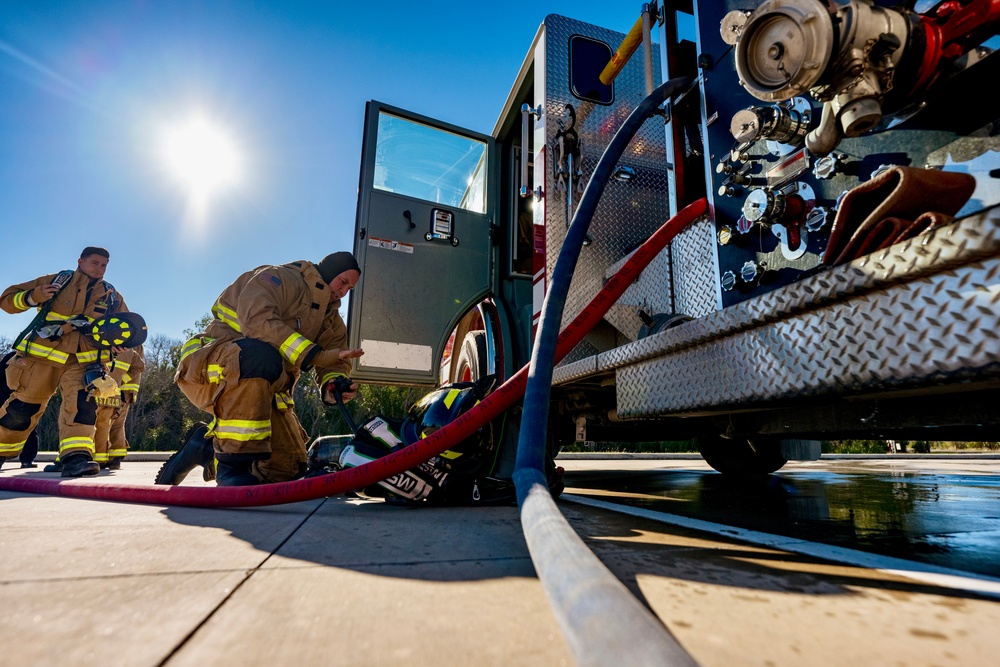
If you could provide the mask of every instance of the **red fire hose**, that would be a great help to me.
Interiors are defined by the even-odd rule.
[[[398,451],[360,466],[317,477],[286,482],[238,487],[197,487],[121,484],[88,480],[58,480],[0,476],[0,490],[112,501],[175,506],[210,507],[253,507],[298,502],[337,495],[373,484],[418,465],[463,441],[511,406],[524,395],[529,367],[525,366],[468,412],[429,436]],[[631,257],[559,336],[555,358],[556,363],[564,357],[604,315],[655,256],[678,234],[707,211],[707,200],[701,199],[688,206],[661,226]]]

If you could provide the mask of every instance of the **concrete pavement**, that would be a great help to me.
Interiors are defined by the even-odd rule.
[[[531,564],[515,507],[407,508],[341,497],[254,509],[202,509],[116,503],[0,491],[0,621],[3,665],[35,665],[317,665],[566,665],[575,664]],[[645,603],[703,667],[890,664],[988,666],[999,652],[1000,601],[908,576],[905,571],[855,567],[563,501],[559,504],[569,522],[599,558]],[[151,483],[160,462],[126,461],[120,472],[101,474],[131,484]],[[700,460],[643,461],[649,467],[704,469]],[[53,475],[6,466],[0,475]],[[195,474],[185,484],[204,484]]]

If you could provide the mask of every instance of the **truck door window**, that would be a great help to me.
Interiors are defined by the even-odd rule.
[[[601,83],[599,76],[612,57],[612,50],[610,46],[602,42],[575,34],[570,40],[570,89],[576,98],[604,105],[610,105],[614,99],[614,87]]]
[[[376,150],[373,188],[417,198],[451,207],[456,207],[477,213],[486,213],[486,143],[382,112],[379,117],[378,138]]]

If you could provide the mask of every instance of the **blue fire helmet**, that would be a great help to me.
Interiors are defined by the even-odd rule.
[[[125,311],[103,317],[94,321],[90,330],[89,335],[100,349],[109,349],[113,347],[121,347],[130,348],[140,346],[147,338],[147,327],[143,318],[137,313]]]

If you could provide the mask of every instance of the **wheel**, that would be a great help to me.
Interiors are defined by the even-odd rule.
[[[780,440],[765,438],[727,438],[720,436],[698,437],[699,451],[704,460],[714,469],[722,474],[736,476],[767,475],[780,469],[787,461],[781,454]]]
[[[488,364],[486,336],[486,332],[482,330],[474,330],[468,332],[463,339],[452,376],[454,382],[464,382],[477,381],[487,375]]]

